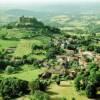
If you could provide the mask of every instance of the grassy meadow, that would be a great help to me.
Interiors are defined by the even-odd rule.
[[[62,81],[60,85],[59,86],[55,83],[51,84],[47,92],[51,97],[51,100],[60,100],[61,97],[63,97],[69,100],[73,100],[71,99],[74,98],[77,100],[88,100],[88,98],[86,97],[84,92],[82,92],[78,93],[75,88],[74,85],[73,81]]]

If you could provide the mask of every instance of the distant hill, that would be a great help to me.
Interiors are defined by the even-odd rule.
[[[41,12],[38,12],[30,10],[20,9],[10,9],[8,10],[0,10],[0,24],[6,24],[10,22],[14,22],[17,21],[20,16],[25,16],[30,17],[34,16],[35,17],[39,19],[37,20],[42,20],[43,22],[43,19],[46,19],[47,16],[44,15],[47,15]],[[44,17],[45,17],[46,18],[44,18]]]
[[[61,33],[60,30],[60,29],[53,27],[48,26],[43,23],[44,22],[39,21],[34,17],[25,17],[24,16],[20,17],[16,22],[11,22],[6,25],[0,30],[0,37],[4,39],[18,39],[31,38],[35,36],[45,35],[48,36],[52,36],[53,34],[57,34]]]
[[[86,14],[90,14],[90,13],[98,15],[96,14],[99,14],[100,8],[100,4],[98,3],[84,3],[82,4],[54,4],[46,6],[40,6],[34,7],[33,5],[27,6],[29,7],[25,7],[22,9],[21,7],[17,8],[19,7],[7,9],[4,11],[0,10],[0,23],[6,23],[14,21],[17,19],[19,18],[17,17],[23,16],[23,15],[28,17],[33,16],[34,16],[40,20],[46,23],[48,22],[48,19],[49,21],[52,17],[62,15],[70,15],[79,16],[79,15],[84,13]]]
[[[7,10],[6,13],[7,15],[11,15],[19,17],[20,16],[24,16],[22,15],[27,16],[33,16],[34,14],[34,12],[29,10],[19,9],[9,9],[11,10]]]

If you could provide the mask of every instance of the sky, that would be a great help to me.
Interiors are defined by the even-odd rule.
[[[0,5],[6,5],[17,4],[15,5],[20,4],[44,4],[57,3],[66,3],[64,2],[68,3],[68,2],[72,3],[75,2],[73,3],[82,2],[98,2],[100,0],[0,0]]]
[[[76,3],[89,2],[100,2],[100,0],[0,0],[0,7],[18,7],[25,6],[23,7],[31,5],[37,6],[40,5],[47,5],[54,4],[58,4],[65,3],[63,4],[68,3]]]

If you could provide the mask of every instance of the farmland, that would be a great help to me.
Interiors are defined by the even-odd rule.
[[[32,41],[22,40],[21,40],[14,54],[14,56],[22,57],[23,55],[27,55],[31,53],[32,51]]]
[[[22,68],[22,70],[16,73],[9,75],[5,73],[6,74],[0,74],[0,76],[5,78],[10,77],[14,77],[24,80],[30,81],[35,80],[38,76],[39,73],[45,70],[46,69],[40,68],[42,69],[35,69],[34,71],[34,66],[32,69],[32,66],[26,65],[25,64]]]
[[[84,93],[82,95],[82,92],[79,94],[75,89],[73,85],[73,82],[71,81],[62,81],[60,86],[58,86],[55,84],[53,84],[51,85],[49,90],[47,91],[50,95],[52,99],[53,100],[60,99],[60,97],[64,97],[68,99],[68,100],[72,100],[73,96],[74,97],[78,100],[81,100],[79,99],[84,100],[88,100],[88,97],[87,99]],[[54,87],[55,87],[55,88],[54,89]]]
[[[19,41],[17,41],[5,40],[0,39],[0,48],[6,48],[15,46],[16,47]]]

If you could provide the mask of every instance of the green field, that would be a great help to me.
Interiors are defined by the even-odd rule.
[[[45,69],[44,68],[38,69],[33,69],[34,67],[32,69],[32,66],[26,65],[25,64],[22,68],[22,70],[17,73],[8,75],[9,74],[4,73],[0,75],[0,76],[5,78],[10,77],[14,77],[24,80],[30,81],[35,80],[38,76],[38,74],[43,72]]]
[[[83,92],[83,96],[82,93],[80,94],[76,91],[74,85],[73,81],[62,81],[60,85],[59,86],[55,83],[51,84],[51,85],[48,90],[47,93],[49,93],[49,94],[52,99],[53,100],[61,100],[58,98],[65,97],[68,99],[66,100],[72,100],[73,96],[76,100],[88,100]]]
[[[16,47],[19,42],[20,41],[10,40],[4,40],[0,39],[0,48],[4,48],[5,49],[6,48],[15,46]]]
[[[23,57],[23,55],[26,55],[31,53],[32,49],[31,50],[32,46],[32,41],[27,40],[29,41],[25,40],[21,40],[17,47],[16,52],[15,50],[14,56]]]

